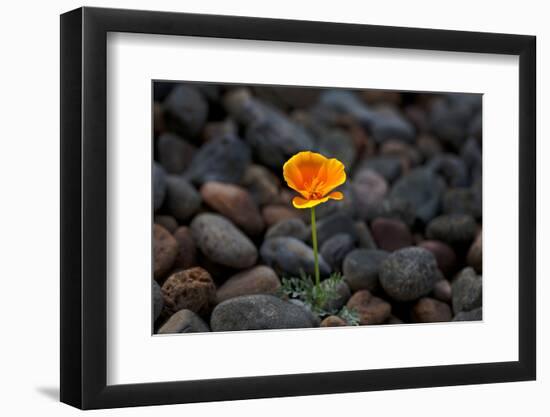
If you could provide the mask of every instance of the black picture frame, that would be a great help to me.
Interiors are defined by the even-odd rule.
[[[79,408],[86,409],[337,393],[532,380],[536,378],[536,153],[535,135],[536,83],[536,38],[532,36],[287,20],[94,8],[85,7],[61,15],[61,359],[61,401]],[[517,55],[519,59],[519,310],[519,361],[507,362],[268,376],[107,386],[106,382],[107,368],[106,258],[107,228],[106,57],[107,32],[122,32],[345,45]]]

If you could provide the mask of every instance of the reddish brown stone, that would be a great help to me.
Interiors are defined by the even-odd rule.
[[[179,247],[178,254],[174,263],[174,267],[180,269],[187,269],[197,264],[197,250],[190,229],[186,226],[182,226],[177,229],[174,234],[174,237],[178,243]]]
[[[388,218],[376,218],[371,225],[372,234],[379,248],[388,251],[393,251],[413,245],[412,244],[412,236],[407,225],[400,220]]]
[[[178,244],[175,238],[162,226],[155,224],[153,230],[153,250],[154,272],[154,278],[158,281],[162,280],[171,269],[178,253]]]
[[[178,228],[178,224],[175,218],[171,216],[167,215],[155,215],[154,218],[154,223],[162,226],[171,233],[173,234],[176,230]]]
[[[391,316],[387,319],[386,324],[403,324],[403,321],[397,317],[393,315],[389,315]]]
[[[214,304],[215,300],[216,287],[209,273],[201,267],[196,267],[186,270],[177,272],[171,275],[165,282],[162,287],[162,291],[166,309],[173,313],[182,309],[187,309],[199,314],[208,312]]]
[[[280,287],[280,282],[276,273],[269,267],[261,265],[239,273],[228,279],[217,291],[217,303],[239,296],[257,294],[275,294]]]
[[[277,205],[268,205],[262,208],[262,215],[265,222],[268,227],[282,220],[293,218],[300,218],[300,214],[299,210],[289,206]]]
[[[327,317],[321,322],[320,327],[335,327],[348,326],[348,323],[341,318],[337,316],[332,315]]]
[[[420,323],[439,322],[446,322],[452,320],[452,312],[450,306],[445,303],[432,298],[424,297],[417,301],[413,307],[413,317],[415,321]]]
[[[360,290],[354,294],[348,301],[346,305],[348,309],[352,309],[356,311],[359,316],[359,324],[363,325],[382,324],[388,319],[391,313],[391,305],[385,301],[372,295],[368,290]]]
[[[250,235],[258,235],[264,228],[264,222],[256,204],[246,189],[236,185],[218,182],[207,182],[201,187],[200,192],[203,199],[209,206],[232,221],[238,227]]]
[[[431,252],[435,256],[437,263],[438,267],[443,273],[447,277],[449,277],[455,272],[457,264],[457,258],[455,253],[452,247],[441,241],[433,240],[426,240],[417,245],[424,248]]]
[[[433,293],[434,298],[447,303],[450,303],[452,299],[452,289],[451,285],[449,281],[445,279],[441,279],[436,282],[434,286]]]
[[[477,273],[482,274],[482,234],[481,229],[476,238],[470,248],[467,255],[467,263],[474,268]]]

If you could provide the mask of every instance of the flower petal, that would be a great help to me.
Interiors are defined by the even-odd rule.
[[[307,197],[306,192],[317,177],[319,172],[327,160],[323,155],[308,151],[298,153],[289,159],[283,166],[283,175],[288,185],[295,190]]]
[[[331,193],[327,196],[327,197],[331,199],[338,200],[342,200],[344,197],[343,193],[338,191],[336,191]]]
[[[313,199],[309,200],[298,196],[293,198],[292,202],[294,207],[300,209],[302,209],[314,207],[329,200],[330,197],[324,197],[320,199]]]
[[[323,195],[327,194],[335,188],[343,184],[346,180],[345,166],[337,159],[332,158],[327,160],[324,165],[322,170],[320,170],[319,175],[319,179],[322,185],[318,187],[318,191]]]

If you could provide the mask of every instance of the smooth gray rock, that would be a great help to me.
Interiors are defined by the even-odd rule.
[[[218,331],[258,330],[271,329],[309,328],[314,326],[311,315],[302,307],[274,296],[273,295],[251,295],[238,297],[227,300],[216,306],[212,313],[210,323],[212,331]]]
[[[249,238],[228,220],[222,216],[216,214],[204,213],[196,216],[191,223],[190,227],[194,239],[201,252],[210,260],[219,264],[238,269],[248,268],[255,264],[258,256],[257,249]]]
[[[426,223],[436,216],[440,208],[440,203],[445,187],[443,181],[439,177],[429,170],[422,168],[418,168],[398,180],[394,185],[390,193],[390,197],[395,200],[401,200],[411,205],[417,218]]]
[[[380,265],[389,255],[387,251],[379,250],[356,249],[349,253],[345,258],[343,264],[343,269],[344,279],[353,292],[365,289],[371,291],[375,289],[378,285]]]
[[[279,221],[268,229],[265,235],[265,239],[276,237],[293,237],[302,241],[304,241],[308,239],[310,232],[304,222],[304,221],[298,218],[290,218]]]
[[[349,215],[341,213],[336,213],[317,221],[317,238],[320,246],[330,238],[337,234],[349,234],[355,241],[357,237],[355,225],[352,218]]]
[[[195,155],[185,175],[191,182],[201,185],[206,182],[210,181],[214,181],[239,184],[244,175],[245,171],[251,160],[251,155],[249,147],[243,141],[233,134],[228,133],[211,140],[202,146]]]
[[[197,136],[200,132],[206,121],[208,114],[208,104],[199,91],[190,85],[179,84],[174,87],[164,101],[163,104],[165,111],[169,118],[169,125],[181,135],[192,137]]]
[[[296,238],[290,237],[276,237],[267,239],[264,241],[260,249],[260,253],[263,261],[269,266],[273,268],[280,276],[287,277],[300,277],[302,271],[313,278],[314,274],[314,254],[312,248]],[[331,271],[330,267],[325,261],[323,257],[319,253],[319,268],[321,276],[328,276]]]
[[[169,213],[175,218],[180,221],[185,221],[193,216],[197,212],[201,205],[202,199],[199,192],[187,180],[180,176],[168,175],[166,181],[167,185],[166,206]]]
[[[190,310],[184,309],[173,314],[162,327],[158,330],[157,334],[189,333],[209,332],[210,330],[207,324],[195,313]]]
[[[333,271],[342,271],[342,263],[346,255],[355,248],[354,240],[350,235],[343,233],[337,234],[325,241],[321,247],[320,253]]]

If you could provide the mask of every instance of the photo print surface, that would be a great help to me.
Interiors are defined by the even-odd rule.
[[[153,261],[152,289],[154,334],[165,334],[409,324],[482,320],[482,95],[475,94],[229,84],[153,80],[152,131]]]

